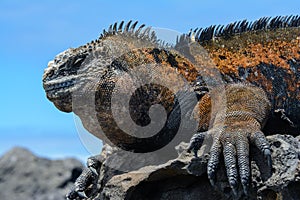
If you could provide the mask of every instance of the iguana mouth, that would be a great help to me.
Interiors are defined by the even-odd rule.
[[[55,83],[45,83],[44,86],[45,91],[48,92],[56,91],[65,90],[75,85],[75,79],[72,79],[67,81]]]
[[[71,112],[72,110],[72,92],[74,89],[74,81],[67,81],[69,82],[65,82],[54,84],[44,84],[43,86],[46,92],[46,95],[49,100],[60,110],[64,112]]]

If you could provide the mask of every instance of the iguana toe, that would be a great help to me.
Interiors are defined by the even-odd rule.
[[[244,193],[245,193],[247,196],[249,187],[250,179],[250,172],[249,153],[249,145],[248,140],[245,136],[245,138],[241,138],[236,141],[236,143],[237,159],[238,163],[240,180],[243,188]]]
[[[262,152],[266,160],[269,167],[272,168],[272,164],[271,153],[270,146],[263,133],[259,131],[251,135],[250,139],[253,144]]]
[[[237,154],[235,146],[230,142],[226,141],[224,147],[223,145],[223,150],[225,165],[229,183],[230,186],[235,195],[236,195],[237,186],[238,176],[237,168],[236,157]]]
[[[99,159],[99,156],[96,156],[88,158],[87,163],[87,167],[93,171],[95,175],[99,176],[97,175],[99,175],[98,172],[99,168],[100,170],[101,164],[101,163]]]
[[[220,141],[218,139],[214,141],[210,150],[210,158],[208,162],[207,172],[209,180],[212,186],[216,185],[215,184],[216,178],[216,174],[219,163],[221,152],[222,150]]]
[[[205,137],[207,134],[207,132],[202,132],[195,134],[191,139],[187,151],[189,154],[192,150],[193,152],[195,157],[198,157],[197,153],[198,151],[201,147]]]

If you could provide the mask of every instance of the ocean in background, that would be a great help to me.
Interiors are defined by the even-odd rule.
[[[26,130],[14,130],[16,131],[8,130],[0,130],[0,135],[2,136],[0,142],[0,157],[15,146],[22,147],[26,148],[31,151],[37,156],[52,159],[62,159],[72,157],[80,160],[85,163],[87,158],[93,155],[100,153],[102,147],[102,143],[100,140],[96,139],[90,134],[86,134],[81,132],[81,136],[76,132],[70,133],[63,133],[55,132],[49,133],[40,131],[34,132],[24,129]],[[82,140],[82,137],[89,138],[91,142],[87,145],[86,139]]]

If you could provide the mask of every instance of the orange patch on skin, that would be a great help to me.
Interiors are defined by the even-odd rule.
[[[267,79],[262,73],[261,75],[261,71],[260,73],[258,70],[256,74],[251,74],[248,78],[252,82],[261,83],[265,88],[266,90],[270,95],[273,91],[273,86],[272,79]]]
[[[244,33],[233,37],[227,40],[216,38],[217,42],[209,42],[203,45],[208,50],[211,57],[218,68],[225,73],[238,73],[238,67],[244,67],[244,68],[256,66],[262,63],[271,64],[285,69],[291,73],[290,67],[288,61],[292,59],[300,59],[300,40],[296,36],[300,34],[300,29],[291,29],[287,30],[283,29],[272,32],[272,30],[268,31],[263,31],[255,33]]]
[[[193,64],[186,59],[178,56],[177,55],[176,60],[178,63],[178,68],[177,68],[179,73],[182,74],[187,81],[191,82],[196,80],[198,74],[196,69]]]
[[[198,122],[198,129],[201,129],[206,130],[209,128],[209,124],[211,119],[211,111],[212,105],[211,98],[208,93],[201,98],[201,99],[197,104],[198,109],[197,113],[194,113],[194,117]]]
[[[298,40],[293,43],[289,43],[285,42],[277,41],[263,45],[261,44],[250,44],[247,48],[239,50],[240,51],[235,52],[228,49],[214,49],[209,52],[216,65],[220,70],[226,73],[233,72],[237,73],[238,67],[243,67],[245,68],[259,65],[261,63],[272,64],[276,66],[279,66],[285,69],[289,70],[289,65],[287,61],[293,59],[300,59],[299,48],[300,44]]]

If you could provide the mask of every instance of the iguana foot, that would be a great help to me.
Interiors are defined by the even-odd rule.
[[[270,147],[263,133],[259,130],[252,129],[246,122],[242,122],[229,126],[225,126],[222,128],[214,128],[206,132],[195,134],[192,138],[190,144],[188,148],[188,152],[193,151],[197,158],[197,152],[200,148],[204,140],[204,136],[211,134],[214,139],[210,151],[210,158],[208,162],[207,172],[209,180],[214,187],[216,179],[216,174],[220,159],[221,154],[223,150],[223,152],[225,165],[229,184],[232,189],[234,195],[238,195],[237,194],[239,179],[242,185],[244,194],[246,195],[248,194],[250,179],[249,147],[249,143],[254,144],[263,154],[270,168],[272,167],[271,154]]]
[[[204,141],[204,135],[212,137],[212,144],[210,150],[210,157],[207,164],[207,171],[208,177],[212,185],[215,185],[217,171],[221,156],[223,154],[225,166],[229,184],[235,196],[239,195],[238,194],[240,184],[243,188],[243,192],[247,195],[249,190],[251,173],[250,169],[249,152],[249,146],[252,144],[257,147],[259,151],[263,154],[270,168],[272,164],[270,147],[262,131],[261,131],[271,111],[271,104],[267,97],[266,93],[260,88],[252,85],[244,84],[230,84],[225,87],[225,95],[220,95],[220,90],[214,90],[202,97],[198,104],[200,119],[199,129],[204,124],[210,124],[211,128],[205,132],[196,134],[191,140],[188,151],[194,151],[195,156]],[[205,118],[208,112],[210,119]]]
[[[77,179],[74,184],[73,188],[71,190],[66,196],[67,200],[72,200],[85,199],[92,195],[97,189],[97,182],[98,180],[101,163],[98,156],[96,156],[88,158],[87,163],[87,168],[85,168],[81,174]]]

